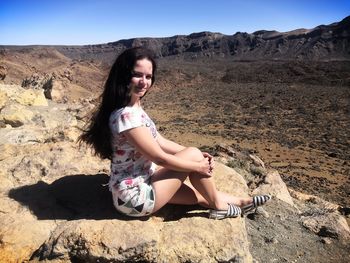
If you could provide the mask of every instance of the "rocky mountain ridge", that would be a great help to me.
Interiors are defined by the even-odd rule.
[[[117,54],[126,48],[143,45],[148,47],[155,51],[158,57],[178,56],[187,58],[208,57],[215,56],[229,58],[235,60],[350,60],[350,15],[341,21],[333,23],[329,25],[321,25],[311,29],[298,29],[287,32],[281,32],[264,30],[260,30],[253,33],[238,32],[233,35],[225,35],[220,33],[206,32],[193,33],[189,35],[177,35],[172,37],[156,38],[138,38],[119,40],[119,41],[102,44],[79,46],[50,46],[71,59],[79,59],[103,61],[110,64]],[[7,50],[19,50],[24,48],[20,46],[0,46],[0,49],[3,54]],[[28,46],[26,48],[34,48],[38,46]]]
[[[198,57],[209,57],[213,56],[226,57],[236,60],[303,60],[307,59],[314,60],[325,60],[332,59],[339,60],[350,59],[350,17],[346,17],[342,21],[328,25],[321,25],[311,29],[299,29],[284,33],[273,31],[260,30],[251,34],[242,32],[238,32],[231,36],[218,33],[206,32],[194,33],[187,36],[180,35],[167,38],[138,38],[126,40],[122,40],[102,45],[92,45],[80,54],[86,58],[99,54],[103,57],[103,53],[115,52],[129,47],[142,45],[147,46],[156,52],[159,57],[176,56],[181,56],[193,58]],[[57,49],[67,56],[70,57],[79,52],[73,48],[67,48],[61,47]]]

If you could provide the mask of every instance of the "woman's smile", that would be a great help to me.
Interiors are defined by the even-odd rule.
[[[143,59],[136,61],[132,74],[132,77],[130,83],[130,93],[132,98],[131,100],[131,104],[135,103],[136,102],[141,98],[142,98],[152,85],[152,79],[153,67],[151,62],[147,59]]]

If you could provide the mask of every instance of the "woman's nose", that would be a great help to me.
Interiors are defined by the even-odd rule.
[[[146,82],[146,76],[144,74],[141,78],[141,82],[144,83]]]

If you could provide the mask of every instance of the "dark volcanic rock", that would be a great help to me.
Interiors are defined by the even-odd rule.
[[[288,32],[280,33],[282,32],[261,30],[251,34],[243,32],[238,32],[233,35],[224,35],[220,33],[205,32],[195,33],[188,35],[177,35],[172,37],[160,38],[137,38],[113,42],[105,44],[84,46],[62,46],[56,47],[59,51],[69,57],[86,59],[90,58],[102,60],[109,63],[115,58],[115,54],[119,53],[123,50],[135,46],[146,46],[155,51],[158,57],[175,56],[187,57],[191,58],[212,56],[229,57],[236,60],[301,60],[305,59],[312,60],[345,60],[350,59],[350,51],[349,47],[350,33],[350,17],[347,17],[340,22],[327,25],[321,25],[311,29],[298,29]]]

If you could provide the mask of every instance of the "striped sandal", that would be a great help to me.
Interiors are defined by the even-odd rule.
[[[209,218],[212,219],[220,220],[226,218],[235,218],[241,215],[242,213],[242,212],[241,208],[232,204],[228,204],[228,209],[226,210],[215,210],[211,209],[209,212]]]
[[[255,212],[256,212],[257,207],[264,205],[264,204],[272,198],[271,195],[258,195],[253,197],[253,202],[247,205],[242,207],[242,214],[247,214],[254,210],[255,209],[254,213]]]

